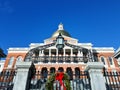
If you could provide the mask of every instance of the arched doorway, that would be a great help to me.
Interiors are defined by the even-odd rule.
[[[55,73],[55,71],[56,71],[54,67],[51,67],[50,70],[50,74]]]
[[[58,70],[60,72],[64,72],[64,71],[63,67],[59,67]]]
[[[66,70],[66,72],[69,76],[70,80],[74,79],[73,78],[73,72],[71,68],[69,66]]]
[[[80,70],[77,66],[75,69],[75,78],[78,79],[80,78]]]
[[[41,72],[42,78],[45,78],[46,79],[48,75],[48,71],[46,67],[45,67],[43,68],[42,68]]]

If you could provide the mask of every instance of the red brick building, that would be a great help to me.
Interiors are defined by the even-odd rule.
[[[78,39],[73,38],[68,32],[64,30],[63,25],[64,24],[59,24],[57,31],[53,33],[53,35],[49,38],[44,40],[44,43],[32,43],[26,48],[23,47],[19,48],[13,47],[15,48],[9,48],[8,50],[8,54],[6,58],[6,63],[5,61],[4,69],[11,69],[16,68],[16,63],[18,62],[33,61],[35,65],[36,69],[38,69],[42,72],[44,71],[48,73],[54,72],[59,70],[62,71],[67,72],[69,71],[73,73],[76,73],[77,69],[79,71],[85,70],[84,69],[86,65],[86,62],[92,61],[93,62],[103,62],[104,66],[110,71],[115,71],[119,69],[117,61],[113,56],[115,52],[113,47],[93,47],[92,43],[80,43],[79,44]],[[59,34],[60,32],[65,41],[64,46],[64,47],[60,52],[54,43]]]

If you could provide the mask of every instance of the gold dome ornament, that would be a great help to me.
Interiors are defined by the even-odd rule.
[[[61,35],[69,37],[71,37],[71,36],[68,32],[64,30],[63,25],[61,22],[58,26],[58,30],[57,31],[53,33],[52,37],[56,37],[60,34],[58,33],[61,33]]]

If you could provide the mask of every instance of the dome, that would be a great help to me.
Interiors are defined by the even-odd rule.
[[[52,37],[57,37],[59,34],[60,33],[65,36],[71,37],[71,36],[68,32],[64,30],[63,25],[64,24],[59,24],[58,29],[57,31],[53,33]]]
[[[57,37],[59,34],[60,33],[65,36],[71,37],[69,33],[64,30],[58,30],[51,36],[53,37]]]

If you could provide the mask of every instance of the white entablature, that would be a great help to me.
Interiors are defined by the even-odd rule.
[[[31,49],[29,48],[9,48],[8,51],[8,53],[26,53]]]
[[[94,53],[99,53],[97,52],[102,53],[100,52],[107,53],[114,53],[114,48],[112,47],[94,47],[93,50]]]

